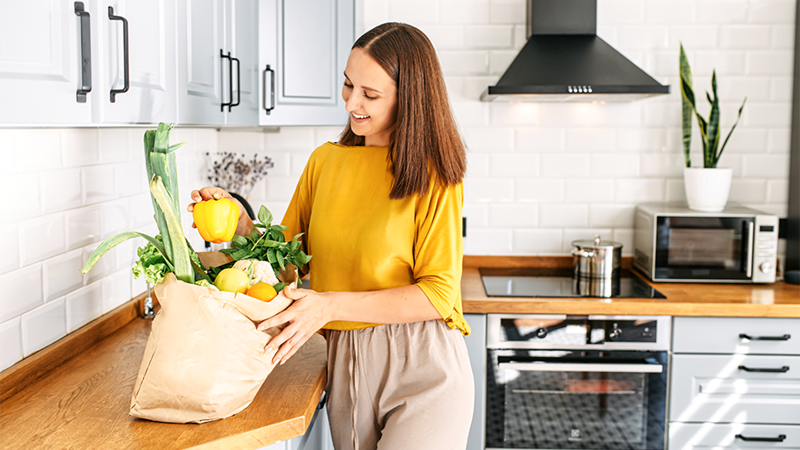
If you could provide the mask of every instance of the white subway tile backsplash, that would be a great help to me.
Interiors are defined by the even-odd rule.
[[[490,21],[494,24],[525,24],[526,10],[526,4],[525,0],[495,0],[491,2],[490,9]]]
[[[684,154],[675,152],[668,153],[664,152],[658,153],[645,153],[641,154],[641,176],[650,177],[677,177],[683,175],[683,169],[685,165]]]
[[[290,201],[295,191],[297,182],[296,178],[272,177],[269,176],[265,178],[266,182],[265,184],[266,188],[266,200],[275,201]]]
[[[718,93],[720,101],[729,102],[736,102],[740,105],[744,98],[747,97],[748,101],[770,100],[770,79],[767,77],[726,77],[725,82],[718,82]],[[738,106],[733,112],[733,114],[738,113]]]
[[[147,178],[145,165],[143,159],[114,165],[115,191],[117,197],[126,197],[148,191],[142,188],[142,180]],[[186,177],[179,177],[180,180]]]
[[[464,43],[467,48],[478,49],[502,49],[511,47],[513,44],[513,25],[467,25],[465,28],[465,36]]]
[[[697,0],[696,18],[698,22],[707,23],[719,23],[723,24],[744,22],[746,17],[748,2],[744,0]]]
[[[616,150],[623,151],[643,152],[648,151],[661,151],[668,150],[666,134],[666,130],[654,128],[620,128],[616,130]]]
[[[419,28],[425,33],[437,51],[446,50],[461,50],[465,49],[465,34],[463,25],[430,25],[420,24]]]
[[[7,321],[43,304],[42,287],[42,264],[35,264],[30,266],[10,272],[0,276],[0,290],[3,294],[0,298],[0,323]]]
[[[615,202],[626,203],[664,202],[665,198],[665,180],[661,179],[649,179],[641,178],[639,179],[628,179],[616,180],[615,197]]]
[[[539,154],[531,153],[492,153],[490,156],[490,176],[495,177],[534,177],[538,175],[539,163]]]
[[[514,147],[514,129],[507,127],[493,127],[491,128],[470,128],[465,130],[463,138],[468,148],[473,151],[490,151],[494,152],[503,151],[512,151]]]
[[[463,240],[465,254],[476,255],[509,255],[512,251],[512,230],[508,228],[475,228],[467,230],[469,234]]]
[[[535,126],[539,120],[539,103],[514,102],[509,103],[494,103],[490,105],[491,125],[507,126],[510,125]]]
[[[544,179],[537,179],[520,179],[516,180],[516,187],[515,189],[517,201],[546,203],[561,202],[564,200],[564,180]]]
[[[597,35],[613,47],[618,47],[618,25],[614,24],[598,24],[596,31]]]
[[[152,198],[149,193],[144,193],[130,197],[130,220],[131,218],[130,228],[134,229],[135,228],[152,223],[154,219],[154,212]],[[181,214],[191,216],[189,212],[182,208]],[[181,206],[188,206],[188,201],[185,205]]]
[[[660,24],[673,23],[694,23],[696,20],[696,0],[672,0],[668,1],[660,0],[645,0],[645,21],[648,23]]]
[[[450,24],[484,24],[489,23],[491,15],[490,12],[490,2],[483,0],[441,0],[440,18],[441,23]]]
[[[467,230],[468,236],[471,229],[475,227],[487,227],[489,222],[489,210],[490,204],[484,203],[465,202],[462,211],[462,216],[467,218]]]
[[[657,50],[661,49],[665,49],[669,47],[669,43],[670,27],[658,25],[619,25],[619,45],[621,49]]]
[[[41,175],[42,203],[43,213],[46,214],[80,206],[82,202],[81,177],[81,172],[80,168],[74,168],[70,169],[58,170],[47,172]]]
[[[656,102],[642,103],[642,109],[643,115],[642,123],[646,126],[675,127],[680,127],[681,123],[681,110],[679,106],[673,104]]]
[[[597,22],[606,24],[610,23],[614,24],[619,23],[643,23],[645,15],[645,5],[643,1],[639,0],[599,0],[597,4]]]
[[[118,251],[118,248],[113,248],[104,254],[86,274],[84,284],[90,284],[103,278],[113,272],[116,268],[116,255]],[[83,248],[83,253],[82,260],[86,262],[97,247],[97,246]]]
[[[635,204],[589,204],[589,226],[594,227],[633,228],[634,220]]]
[[[544,228],[569,227],[586,227],[588,223],[588,205],[584,204],[541,204],[539,207],[539,226]]]
[[[519,52],[513,49],[511,50],[491,50],[489,53],[489,73],[492,75],[502,75],[514,60]]]
[[[561,242],[563,233],[561,229],[516,229],[513,234],[514,239],[513,250],[515,254],[525,254],[529,255],[536,254],[557,254],[562,252]]]
[[[102,306],[102,314],[105,314],[132,299],[131,290],[131,281],[132,275],[129,269],[125,269],[117,272],[110,276],[103,279],[102,284],[103,299]]]
[[[748,21],[754,23],[793,23],[795,19],[795,1],[791,0],[762,0],[750,2],[748,14]]]
[[[67,332],[70,333],[87,324],[98,317],[102,314],[103,300],[103,282],[96,282],[73,292],[66,296],[66,314]]]
[[[261,131],[254,131],[236,130],[234,131],[228,131],[219,134],[218,147],[220,152],[246,153],[250,154],[257,153],[264,153],[265,149],[265,133]]]
[[[469,178],[484,178],[489,176],[491,153],[480,153],[468,151],[467,154],[467,172],[466,176]]]
[[[388,13],[392,20],[416,25],[419,24],[439,23],[440,19],[439,13],[438,0],[404,0],[400,2],[394,1],[389,3],[389,8]]]
[[[41,214],[41,195],[39,174],[32,173],[0,176],[0,185],[14,188],[14,193],[7,200],[6,210],[14,212],[0,215],[0,224],[4,224],[37,216]]]
[[[788,178],[789,170],[789,160],[788,155],[743,155],[743,175],[746,177],[761,177],[773,179],[777,178],[779,179]]]
[[[23,267],[42,260],[65,252],[66,248],[66,241],[65,222],[63,213],[58,213],[53,215],[43,216],[20,223],[20,262]]]
[[[307,164],[311,154],[309,153],[303,153],[298,152],[290,154],[290,171],[289,175],[293,177],[298,180],[302,174]]]
[[[738,126],[728,141],[724,149],[725,152],[729,151],[739,153],[763,153],[767,151],[768,133],[768,129],[748,128],[740,128]],[[722,128],[722,139],[724,140],[730,130],[729,128]]]
[[[454,116],[456,121],[459,126],[466,127],[477,126],[481,127],[489,125],[489,110],[490,105],[486,103],[470,101],[468,102],[461,102],[453,105],[454,107]]]
[[[16,317],[0,324],[0,342],[4,342],[0,349],[0,371],[7,369],[23,358],[21,336],[21,324],[20,317]]]
[[[26,313],[21,316],[21,329],[23,353],[25,357],[29,356],[33,353],[57,341],[66,335],[66,319],[65,298],[62,297]]]
[[[318,142],[314,140],[314,128],[308,127],[283,127],[278,132],[270,131],[263,132],[264,142],[264,151],[268,155],[275,151],[288,150],[297,150],[309,152],[323,144],[323,142]],[[221,145],[218,150],[223,151],[223,147]],[[220,136],[227,133],[220,133]]]
[[[552,152],[563,151],[565,148],[566,134],[564,128],[517,128],[515,135],[515,148],[519,151]]]
[[[766,201],[769,203],[780,203],[787,204],[789,193],[789,180],[767,180],[767,194]],[[759,199],[755,201],[758,202],[763,201],[763,199]]]
[[[499,78],[499,76],[491,76],[488,75],[484,76],[469,76],[463,77],[464,85],[464,90],[463,94],[465,100],[474,101],[479,101],[481,94],[486,91],[488,86],[495,85]]]
[[[559,103],[540,103],[540,125],[551,127],[562,127],[566,125],[573,127],[607,127],[640,126],[642,122],[641,102],[624,102],[596,103],[571,102]]]
[[[756,51],[748,51],[746,54],[746,75],[768,75],[791,76],[793,68],[793,52],[788,50],[760,50]]]
[[[101,221],[100,206],[92,206],[65,212],[65,218],[67,238],[67,251],[69,251],[90,244],[99,240],[101,235]]]
[[[792,98],[792,77],[771,77],[770,100],[780,102],[784,102]]]
[[[523,227],[537,227],[538,210],[537,205],[528,203],[527,204],[515,203],[497,203],[489,205],[489,227],[510,227],[514,228]]]
[[[15,173],[15,165],[14,134],[14,130],[4,130],[0,129],[0,160],[5,163],[0,164],[0,175],[7,175]]]
[[[772,47],[778,49],[793,49],[794,43],[795,28],[794,25],[772,25]]]
[[[756,203],[762,201],[767,198],[767,180],[751,180],[733,179],[731,185],[728,201],[734,203]]]
[[[514,200],[514,185],[512,179],[496,179],[493,178],[489,179],[464,179],[465,201],[476,202],[509,202]]]
[[[19,242],[19,229],[17,223],[0,226],[0,236],[4,236],[6,240],[4,244],[4,251],[0,253],[0,274],[2,274],[16,269],[20,267]]]
[[[591,155],[587,154],[544,154],[540,155],[540,176],[548,178],[574,177],[589,176],[590,170],[590,161]]]
[[[582,129],[568,130],[566,134],[566,150],[572,152],[579,152],[584,153],[590,151],[613,151],[615,144],[615,133],[613,129],[601,128],[590,128],[586,129]]]
[[[789,127],[783,127],[776,129],[770,129],[768,133],[768,151],[772,153],[785,153],[789,152],[790,144],[790,131]]]
[[[443,72],[449,75],[489,75],[489,51],[439,51],[438,56]]]
[[[684,182],[682,178],[680,179],[670,179],[666,180],[666,197],[665,201],[669,203],[686,203],[685,189]]]
[[[98,165],[96,166],[86,166],[82,168],[82,178],[83,204],[87,205],[109,200],[114,198],[114,192],[115,186],[113,165]]]
[[[600,236],[602,240],[612,240],[612,229],[608,228],[579,228],[575,229],[563,229],[563,237],[562,250],[565,252],[570,252],[574,247],[571,242],[578,240],[592,240],[596,236]]]
[[[527,42],[526,33],[526,29],[525,25],[514,25],[514,49],[520,50]]]
[[[91,146],[91,143],[98,147],[99,155],[99,162],[104,163],[127,161],[131,155],[130,154],[131,139],[129,135],[129,130],[125,128],[100,128],[94,136],[86,135],[87,146]],[[138,156],[143,159],[143,142],[144,130],[139,130],[137,147],[140,151]],[[176,140],[171,131],[170,137],[171,144],[181,142],[180,138]]]
[[[104,240],[113,235],[130,229],[130,203],[128,199],[121,199],[111,202],[106,202],[101,207],[101,217],[102,231],[101,235]]]
[[[591,176],[596,177],[634,177],[639,176],[640,160],[640,155],[632,153],[613,154],[591,154]]]
[[[721,32],[721,47],[727,49],[751,49],[770,48],[771,30],[768,25],[723,25],[720,30]]]
[[[83,287],[84,277],[80,271],[84,263],[83,254],[82,250],[78,249],[50,259],[43,262],[43,283],[44,301],[48,302]]]
[[[566,191],[565,201],[570,202],[584,202],[588,203],[605,202],[613,202],[614,198],[614,179],[568,179],[565,181]]]
[[[726,76],[744,75],[745,71],[745,51],[699,50],[695,52],[695,62],[690,62],[692,70],[694,76],[710,76],[714,70],[719,77]],[[677,91],[681,90],[678,84]],[[677,73],[677,66],[675,70]]]
[[[676,25],[669,27],[669,40],[668,48],[678,49],[681,42],[685,48],[694,49],[717,49],[719,46],[719,26],[715,25]]]
[[[14,131],[15,135],[14,140],[16,167],[16,172],[38,172],[44,170],[53,169],[62,167],[62,155],[61,142],[59,130],[49,129],[19,129]]]
[[[615,229],[613,233],[612,237],[615,242],[622,244],[622,256],[634,256],[634,236],[635,234],[633,229]]]

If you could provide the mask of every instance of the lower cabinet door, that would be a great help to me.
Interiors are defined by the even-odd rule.
[[[673,355],[670,391],[670,422],[750,423],[800,425],[800,356],[764,355],[731,355]]]
[[[698,450],[723,449],[727,450],[740,449],[800,449],[800,426],[780,425],[726,424],[705,423],[669,423],[669,433],[668,450]]]

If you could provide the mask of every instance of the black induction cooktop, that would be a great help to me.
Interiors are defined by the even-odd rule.
[[[629,270],[622,270],[619,277],[613,278],[613,286],[609,286],[605,295],[593,295],[586,292],[585,283],[580,283],[573,278],[573,272],[572,268],[558,269],[528,268],[479,268],[487,296],[492,297],[546,297],[550,298],[567,297],[634,298],[667,298]]]

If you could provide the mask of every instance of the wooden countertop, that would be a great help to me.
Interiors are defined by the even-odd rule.
[[[573,314],[578,315],[601,314],[628,315],[709,316],[728,317],[800,317],[800,286],[779,282],[768,284],[706,284],[656,283],[646,282],[664,295],[666,299],[544,298],[510,297],[487,297],[479,271],[480,267],[503,268],[545,268],[572,267],[571,257],[518,257],[496,256],[465,256],[461,287],[463,308],[465,313]],[[623,267],[630,268],[630,258],[623,258]]]
[[[303,435],[312,418],[326,384],[326,345],[323,336],[315,335],[284,365],[276,367],[267,379],[249,407],[232,417],[202,424],[167,424],[132,418],[128,413],[133,389],[152,322],[146,319],[135,318],[105,338],[0,403],[0,428],[2,432],[2,448],[75,449],[101,448],[120,449],[253,449]]]

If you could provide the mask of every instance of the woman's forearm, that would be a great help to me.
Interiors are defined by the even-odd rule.
[[[418,285],[410,285],[394,288],[374,291],[360,292],[330,292],[325,295],[332,295],[334,320],[388,324],[409,323],[438,319],[442,317]]]

